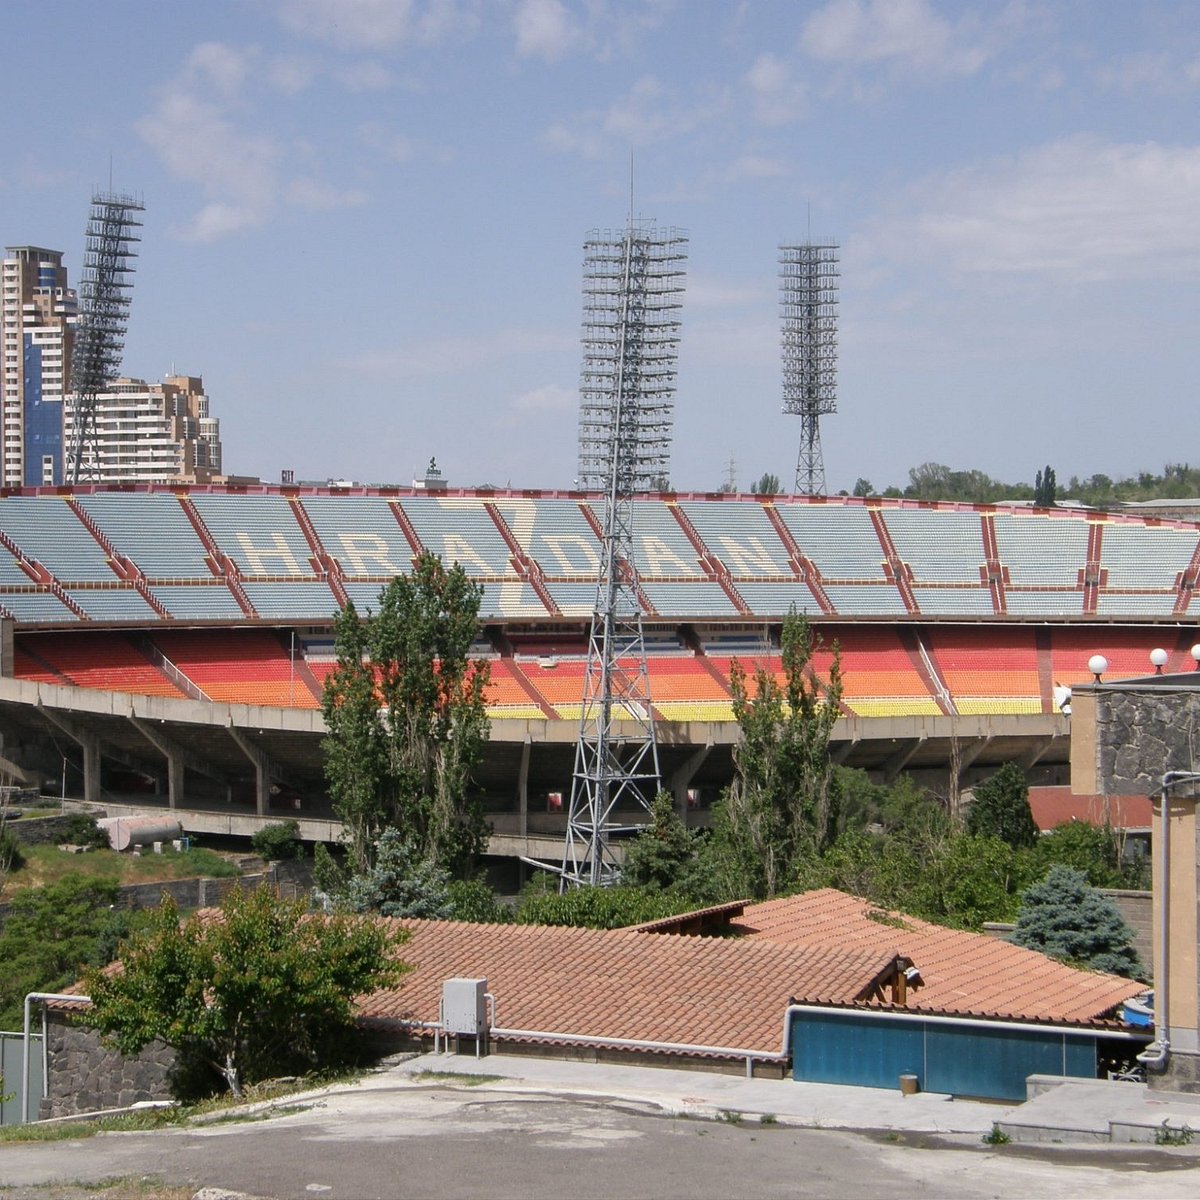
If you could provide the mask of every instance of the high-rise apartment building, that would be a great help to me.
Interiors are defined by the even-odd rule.
[[[31,246],[8,247],[0,267],[0,353],[4,357],[0,379],[0,487],[57,485],[67,481],[65,459],[74,429],[75,410],[70,388],[78,302],[75,290],[69,287],[62,252]],[[96,396],[94,430],[85,451],[90,481],[106,483],[178,481],[203,483],[222,473],[219,421],[209,415],[209,402],[200,377],[170,376],[159,385],[128,378],[114,380]]]
[[[64,402],[70,387],[71,353],[77,304],[76,292],[69,287],[61,252],[30,246],[8,247],[0,268],[0,352],[3,356],[3,372],[0,392],[0,485],[14,487],[60,483],[63,477]]]
[[[89,480],[102,483],[133,482],[207,482],[221,473],[221,446],[218,419],[209,416],[209,402],[200,377],[170,376],[157,385],[125,377],[113,381],[95,398],[94,436],[83,453]],[[69,400],[66,415],[66,438],[70,445],[76,409]]]

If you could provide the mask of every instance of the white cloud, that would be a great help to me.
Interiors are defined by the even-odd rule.
[[[576,406],[578,397],[574,390],[555,384],[547,384],[540,387],[524,392],[512,401],[511,408],[515,413],[537,413],[570,411]]]
[[[364,92],[383,91],[393,87],[394,79],[392,72],[381,64],[370,61],[362,61],[333,72],[334,77],[350,92]]]
[[[708,277],[690,274],[687,281],[684,302],[686,311],[742,308],[765,304],[774,304],[775,296],[771,282],[733,283],[722,281]]]
[[[800,41],[804,51],[814,58],[834,63],[861,64],[888,62],[939,75],[969,75],[979,70],[995,51],[995,36],[1020,18],[1020,8],[1012,5],[996,10],[987,26],[979,18],[967,13],[955,25],[938,14],[928,0],[832,0],[806,20]]]
[[[185,78],[198,85],[204,84],[217,92],[222,99],[228,99],[239,94],[248,73],[250,55],[245,51],[222,43],[210,42],[201,44],[194,48],[185,65]]]
[[[520,0],[513,17],[517,41],[517,53],[523,57],[537,57],[549,62],[559,60],[576,44],[579,34],[569,13],[560,0]]]
[[[270,86],[285,95],[292,96],[298,95],[309,87],[318,74],[316,66],[309,60],[297,57],[289,57],[274,61],[267,70],[266,79]]]
[[[1162,95],[1178,95],[1200,88],[1200,58],[1182,64],[1167,52],[1155,53],[1141,52],[1114,60],[1102,66],[1097,72],[1098,81],[1103,85],[1134,95],[1150,92]]]
[[[365,192],[355,189],[339,189],[321,181],[309,178],[297,178],[289,183],[286,188],[286,196],[287,202],[297,207],[312,211],[331,211],[343,208],[362,206],[369,199]]]
[[[170,90],[164,95],[157,109],[137,122],[136,129],[176,177],[196,184],[211,199],[184,234],[191,239],[206,241],[263,222],[270,211],[277,187],[278,146],[268,137],[244,133],[235,128],[218,107],[185,90]]]
[[[611,140],[625,146],[643,146],[689,133],[717,115],[724,104],[720,98],[688,104],[679,101],[667,87],[654,76],[644,76],[605,110],[592,110],[553,124],[544,132],[543,139],[552,149],[579,153],[587,157],[596,157],[602,154]]]
[[[805,107],[805,86],[794,80],[787,64],[774,54],[764,53],[755,60],[744,79],[752,94],[754,118],[762,124],[779,125],[794,121],[803,115]]]
[[[391,162],[408,162],[413,156],[416,148],[412,139],[377,122],[371,122],[361,127],[358,132],[359,139],[367,146]]]
[[[725,166],[712,170],[706,178],[716,183],[729,184],[741,182],[745,180],[760,180],[785,177],[791,174],[791,167],[780,159],[757,154],[743,154]]]
[[[574,348],[578,341],[555,332],[520,329],[504,329],[478,335],[425,338],[371,353],[360,354],[339,364],[339,371],[379,381],[395,381],[435,376],[459,374],[477,367],[526,355],[539,356]]]
[[[869,227],[856,252],[875,259],[939,261],[956,272],[1022,273],[1056,278],[1064,282],[1169,277],[1193,279],[1200,275],[1200,226],[1194,218],[1200,206],[1200,146],[1166,146],[1151,142],[1118,145],[1087,136],[1050,143],[1011,159],[995,160],[924,180],[911,188],[898,209]]]
[[[472,32],[478,23],[475,3],[454,0],[426,0],[424,4],[411,0],[281,0],[277,11],[281,23],[293,33],[347,51],[376,51],[392,49],[406,43],[429,44],[456,35]]]
[[[362,193],[337,189],[311,176],[287,177],[287,157],[281,144],[269,134],[244,127],[247,113],[254,112],[250,84],[258,78],[255,52],[216,43],[197,45],[187,58],[182,69],[162,91],[156,108],[134,123],[138,133],[175,177],[194,185],[202,204],[180,231],[185,239],[207,243],[266,223],[281,205],[321,211],[363,203],[366,198]],[[276,88],[300,84],[298,73],[268,77],[268,85]]]

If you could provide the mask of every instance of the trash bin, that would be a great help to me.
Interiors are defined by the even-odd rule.
[[[906,1073],[899,1076],[899,1085],[901,1094],[905,1096],[916,1095],[919,1091],[919,1075]]]

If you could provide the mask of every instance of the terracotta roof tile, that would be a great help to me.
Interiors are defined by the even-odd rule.
[[[370,1023],[436,1022],[443,982],[451,978],[485,978],[496,1001],[496,1025],[501,1028],[570,1036],[584,1045],[589,1039],[616,1038],[773,1053],[782,1049],[783,1014],[790,998],[812,1003],[851,1004],[869,995],[877,980],[893,966],[895,954],[881,949],[828,946],[799,947],[746,939],[721,939],[541,926],[484,925],[460,922],[407,920],[396,922],[411,934],[399,953],[413,968],[397,988],[372,995],[362,1002],[362,1017]]]
[[[950,929],[879,908],[867,901],[831,888],[747,906],[735,927],[751,940],[791,946],[899,953],[911,959],[920,972],[925,985],[908,996],[908,1010],[1034,1021],[1089,1023],[1102,1019],[1125,1000],[1143,991],[1145,984],[1107,974],[1074,969],[1041,954],[986,935]]]

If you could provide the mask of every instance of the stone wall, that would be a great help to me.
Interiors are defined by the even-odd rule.
[[[153,1044],[137,1056],[127,1057],[102,1044],[98,1033],[77,1023],[61,1012],[48,1013],[47,1041],[48,1071],[47,1095],[41,1103],[40,1119],[127,1107],[139,1101],[171,1099],[168,1078],[175,1061],[174,1051],[160,1043]]]
[[[1124,794],[1154,795],[1159,791],[1163,773],[1173,770],[1197,771],[1200,767],[1200,692],[1161,687],[1150,689],[1097,690],[1095,694],[1096,744],[1098,775],[1104,791],[1111,795]]]
[[[1100,889],[1102,893],[1115,904],[1124,920],[1134,933],[1133,944],[1145,969],[1150,972],[1153,964],[1153,942],[1154,932],[1152,895],[1150,891],[1118,889]]]
[[[74,814],[55,814],[50,816],[30,817],[9,821],[6,825],[6,829],[11,832],[18,842],[28,845],[59,844],[65,839],[66,829]]]

